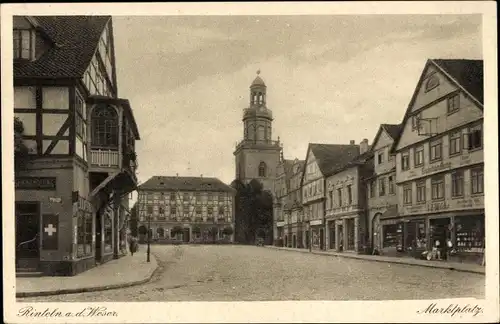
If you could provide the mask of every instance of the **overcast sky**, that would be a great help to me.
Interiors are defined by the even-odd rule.
[[[215,176],[228,184],[235,178],[233,150],[243,134],[242,111],[249,103],[249,86],[259,69],[267,86],[268,108],[273,109],[273,138],[283,141],[285,158],[305,158],[308,142],[346,144],[352,139],[357,143],[366,137],[371,144],[380,123],[400,123],[427,58],[482,58],[481,16],[386,15],[372,16],[211,16],[113,17],[119,96],[130,99],[142,138],[137,144],[140,183],[155,175]]]

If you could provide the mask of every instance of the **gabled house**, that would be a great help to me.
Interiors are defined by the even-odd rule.
[[[112,18],[107,16],[14,16],[13,23],[14,114],[23,122],[25,131],[23,141],[30,151],[30,164],[16,176],[16,266],[21,271],[36,271],[51,275],[73,275],[126,253],[125,223],[128,212],[128,194],[137,188],[136,176],[137,162],[134,142],[139,139],[139,132],[129,100],[118,97]]]
[[[286,198],[288,194],[289,186],[288,180],[289,168],[289,160],[284,159],[281,152],[279,162],[276,168],[276,173],[273,185],[273,237],[275,242],[283,240],[283,242],[278,245],[284,244],[286,247],[286,238],[287,240],[286,229],[285,212]]]
[[[337,162],[325,174],[326,179],[325,186],[326,197],[325,202],[325,224],[327,248],[340,252],[352,252],[356,253],[365,252],[367,231],[367,205],[365,182],[367,177],[372,174],[373,170],[371,162],[373,155],[368,144],[368,140],[364,139],[356,149],[338,151],[337,158]]]
[[[398,249],[398,241],[382,241],[383,234],[381,230],[381,224],[389,224],[394,223],[394,219],[398,219],[398,202],[396,192],[396,159],[395,154],[391,152],[392,145],[399,135],[402,126],[398,124],[382,124],[379,128],[370,149],[373,155],[373,174],[366,180],[366,189],[368,197],[368,229],[370,246],[379,253],[383,250],[387,253]]]
[[[304,231],[304,246],[316,249],[325,249],[325,243],[325,178],[331,171],[336,169],[359,154],[359,146],[354,144],[352,140],[350,145],[309,143],[305,161],[303,174],[301,180],[302,202],[304,213],[304,220],[307,225]]]
[[[393,151],[396,155],[396,176],[399,217],[400,223],[383,227],[384,239],[389,234],[402,242],[402,250],[409,252],[419,249],[430,249],[438,240],[441,247],[447,246],[452,258],[479,260],[484,257],[484,230],[485,226],[484,203],[483,104],[483,60],[443,59],[429,59],[425,65],[402,122],[401,134],[394,143]]]

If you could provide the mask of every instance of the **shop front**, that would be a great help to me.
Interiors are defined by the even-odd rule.
[[[318,250],[323,250],[324,248],[324,242],[325,236],[323,222],[322,220],[315,220],[310,222],[311,234],[312,248]]]

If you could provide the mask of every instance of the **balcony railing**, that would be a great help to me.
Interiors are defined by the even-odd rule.
[[[257,108],[245,108],[243,112],[244,118],[249,116],[258,115],[256,116],[261,116],[269,118],[272,118],[272,111],[264,107],[261,107]]]
[[[120,156],[118,151],[98,149],[91,149],[91,155],[90,153],[91,161],[91,165],[93,166],[114,168],[119,167],[119,160]]]
[[[249,139],[245,139],[237,143],[236,147],[237,149],[243,146],[248,145],[258,145],[273,146],[280,147],[280,141],[272,140],[257,140]]]

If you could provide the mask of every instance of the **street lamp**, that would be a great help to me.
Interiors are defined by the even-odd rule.
[[[150,262],[150,250],[151,232],[151,215],[152,214],[148,213],[148,232],[147,249],[147,262]]]

